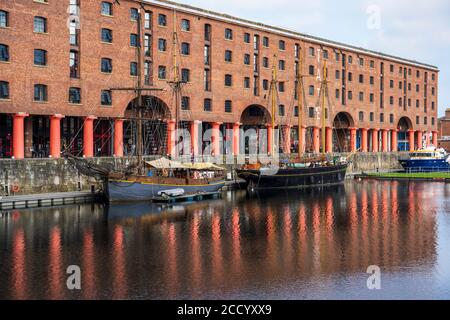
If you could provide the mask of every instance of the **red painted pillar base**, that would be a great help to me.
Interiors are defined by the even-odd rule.
[[[433,146],[438,147],[438,133],[437,131],[433,131],[432,134],[432,142]]]
[[[313,127],[313,149],[314,153],[319,154],[320,152],[320,131],[319,127]]]
[[[236,155],[240,155],[240,128],[241,124],[239,123],[234,123],[233,126],[233,155],[238,156]]]
[[[120,119],[116,119],[114,122],[114,156],[117,157],[122,157],[124,156],[123,135],[123,124],[124,120]]]
[[[350,152],[355,152],[356,150],[356,138],[357,128],[350,128]]]
[[[13,157],[16,159],[23,159],[24,157],[24,119],[29,116],[28,114],[24,113],[18,113],[13,116]]]
[[[195,120],[197,121],[192,121],[190,124],[191,146],[192,153],[196,158],[199,154],[200,147],[199,142],[199,126],[203,122]]]
[[[379,141],[378,137],[379,131],[378,129],[372,129],[372,152],[379,152]]]
[[[95,116],[88,116],[85,120],[84,124],[83,135],[84,144],[83,147],[83,157],[90,158],[94,157],[94,120],[97,119]]]
[[[223,123],[215,122],[213,123],[212,124],[212,152],[213,156],[217,156],[216,157],[221,155],[220,148],[220,125]]]
[[[382,152],[388,152],[388,131],[390,130],[384,129],[382,131]]]
[[[57,114],[52,116],[51,115],[50,124],[50,157],[56,159],[60,158],[61,154],[61,129],[60,125],[61,121],[64,117],[63,115]]]
[[[391,130],[391,151],[393,152],[397,152],[398,150],[398,130],[394,129],[395,130]]]
[[[409,140],[410,152],[414,152],[415,150],[415,132],[414,130],[410,130],[408,131],[409,135]]]
[[[421,150],[423,147],[423,132],[421,131],[417,131],[417,146],[418,150]]]
[[[167,123],[167,154],[172,157],[175,157],[175,129],[176,121],[174,120],[169,120]]]
[[[364,152],[368,152],[368,129],[364,128],[362,128],[361,131],[361,151]]]
[[[333,151],[332,138],[333,140],[333,129],[330,127],[326,127],[326,153],[332,153]]]

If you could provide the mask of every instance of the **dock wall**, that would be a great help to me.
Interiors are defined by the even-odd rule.
[[[72,164],[67,159],[28,159],[20,160],[0,159],[0,196],[38,194],[56,192],[91,191],[102,189],[102,185],[100,181],[79,174]],[[348,171],[348,176],[365,172],[387,171],[401,168],[398,161],[400,153],[359,153],[352,156],[352,163]],[[94,158],[92,161],[99,164],[104,164],[114,167],[120,167],[128,164],[130,158]],[[230,173],[236,166],[228,165]]]

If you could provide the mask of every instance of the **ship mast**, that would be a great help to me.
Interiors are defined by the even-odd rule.
[[[303,117],[302,119],[303,111],[303,77],[304,77],[301,73],[303,69],[303,61],[301,48],[299,48],[299,65],[297,69],[296,76],[297,85],[298,105],[298,154],[300,158],[303,152],[304,139],[301,139],[302,133]]]
[[[326,59],[323,66],[323,79],[321,87],[321,119],[322,124],[321,128],[322,148],[322,154],[326,154],[326,115],[325,100],[327,93],[327,85],[328,83],[327,78],[327,74]]]
[[[277,66],[276,68],[277,55],[274,55],[274,59],[272,71],[271,92],[272,100],[271,98],[272,108],[272,126],[271,135],[272,133],[271,139],[272,143],[270,152],[272,157],[275,155],[275,124],[276,106],[277,84]]]
[[[137,62],[138,73],[137,82],[137,119],[137,138],[136,149],[138,165],[138,174],[143,174],[143,140],[142,103],[142,90],[141,92],[142,84],[142,48],[141,44],[142,42],[141,35],[142,37],[141,27],[142,21],[141,16],[142,2],[141,4],[141,8],[138,9],[137,22],[137,33],[138,37],[137,52],[138,57]]]

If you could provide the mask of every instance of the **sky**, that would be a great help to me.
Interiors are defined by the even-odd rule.
[[[342,1],[326,0],[175,0],[175,1],[271,25],[277,26],[312,35],[340,42],[437,66],[440,70],[439,76],[438,99],[439,116],[443,115],[446,108],[450,108],[450,0],[348,0]]]

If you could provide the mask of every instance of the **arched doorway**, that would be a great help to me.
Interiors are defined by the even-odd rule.
[[[333,142],[334,150],[332,151],[339,152],[351,152],[351,148],[350,139],[351,141],[350,132],[350,128],[354,127],[354,121],[352,117],[349,113],[345,112],[339,112],[335,117],[333,124],[334,129],[333,136]]]
[[[260,130],[263,129],[267,129],[267,125],[271,123],[271,118],[270,114],[266,108],[260,105],[250,105],[242,112],[240,121],[242,124],[242,128],[244,132],[243,142],[245,147],[245,153],[248,154],[252,153],[251,146],[257,146],[256,150],[253,150],[258,153],[263,150],[267,150],[267,136],[262,134]]]
[[[407,117],[401,117],[399,121],[397,126],[398,132],[398,150],[401,151],[406,151],[410,150],[409,141],[409,135],[408,131],[413,129],[412,123],[410,119]]]
[[[167,154],[167,121],[171,119],[171,113],[169,108],[165,102],[158,98],[153,96],[143,96],[142,98],[143,136],[143,155],[163,155]],[[125,113],[126,118],[131,119],[125,122],[124,127],[124,153],[127,155],[131,155],[136,154],[137,125],[137,109],[138,103],[137,98],[130,102]]]

